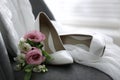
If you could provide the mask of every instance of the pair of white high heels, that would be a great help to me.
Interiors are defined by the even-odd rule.
[[[69,48],[64,49],[66,48],[62,45],[65,44],[74,45],[80,47],[77,45],[82,44],[86,45],[89,49],[88,51],[93,53],[94,55],[99,56],[99,57],[103,55],[105,47],[105,45],[102,41],[101,38],[99,38],[99,37],[95,35],[95,36],[80,34],[71,34],[63,35],[59,36],[55,28],[46,14],[42,12],[40,12],[37,18],[39,22],[39,26],[40,26],[39,28],[42,33],[46,35],[46,40],[43,42],[45,47],[44,46],[45,51],[47,51],[53,59],[50,62],[50,64],[59,65],[65,64],[69,64],[73,63],[74,60],[73,59],[72,52],[72,48],[67,49]],[[81,39],[86,38],[88,39],[83,40]],[[97,45],[95,44],[100,44],[98,45],[100,46],[96,47]],[[82,53],[80,52],[79,52],[77,53]],[[101,40],[96,40],[99,39]]]

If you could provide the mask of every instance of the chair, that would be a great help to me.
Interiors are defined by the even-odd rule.
[[[75,63],[70,65],[56,66],[48,65],[48,67],[49,71],[46,73],[33,73],[31,80],[112,80],[112,78],[104,73],[96,69],[86,66]],[[3,67],[1,67],[0,68],[2,68],[2,72],[0,74],[4,74],[2,75],[7,74],[5,75],[6,80],[14,80],[15,77],[15,80],[23,80],[24,74],[26,74],[22,71],[18,71],[20,72],[14,71],[14,74],[13,72],[12,74],[13,70],[11,69],[11,65],[14,66],[14,62],[12,60],[10,65],[8,55],[5,55],[7,53],[5,49],[4,49],[5,47],[0,45],[1,49],[3,49],[3,52],[1,51],[0,50],[0,54],[5,53],[4,56],[6,58],[0,58],[0,61],[2,61],[0,65]],[[48,9],[43,0],[30,0],[31,4],[33,8],[33,12],[35,16],[37,15],[39,11],[41,11],[38,6],[43,5],[42,7],[44,8],[44,5],[46,10],[45,10],[47,14],[50,14],[49,17],[54,20],[54,18],[49,11],[49,9]],[[6,61],[8,63],[7,66],[4,62]],[[3,44],[3,41],[0,43]],[[0,39],[1,41],[1,36]],[[46,11],[47,9],[48,11]],[[3,34],[2,36],[4,36]],[[9,44],[9,41],[8,42]],[[7,44],[6,45],[7,47]],[[9,51],[8,52],[9,54]]]
[[[14,80],[13,70],[12,69],[10,61],[8,55],[4,42],[2,36],[0,32],[0,50],[1,48],[0,53],[0,80],[9,80],[7,79],[12,80]]]

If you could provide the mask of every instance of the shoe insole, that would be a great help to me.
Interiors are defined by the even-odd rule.
[[[89,47],[90,47],[91,39],[92,41],[92,36],[86,35],[64,35],[60,37],[62,38],[61,39],[64,45],[65,44],[73,44],[71,45],[83,44]]]
[[[44,35],[45,33],[46,38],[44,42],[44,46],[46,47],[44,47],[47,52],[50,53],[51,53],[55,50],[55,51],[64,50],[64,48],[59,36],[58,35],[58,34],[54,27],[50,21],[49,18],[48,18],[44,15],[39,16],[41,17],[40,20],[40,30]],[[48,39],[50,38],[50,35],[52,39]],[[51,47],[55,49],[53,50],[51,48]],[[51,44],[51,45],[50,46],[50,44]]]

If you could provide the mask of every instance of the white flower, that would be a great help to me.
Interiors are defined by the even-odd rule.
[[[20,51],[24,53],[28,51],[32,48],[30,44],[20,41],[19,43],[19,47]]]
[[[47,72],[48,70],[45,65],[39,65],[33,68],[34,73],[35,72]]]
[[[17,71],[21,70],[21,66],[19,64],[15,66],[15,70]]]
[[[22,36],[22,38],[20,38],[20,42],[25,43],[26,42],[26,38],[25,40]]]
[[[25,54],[22,53],[20,54],[15,58],[13,59],[16,61],[20,63],[24,63],[25,61]]]

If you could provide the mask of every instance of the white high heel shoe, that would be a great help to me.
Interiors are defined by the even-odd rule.
[[[97,34],[92,34],[88,35],[84,34],[65,34],[67,35],[62,35],[60,36],[63,43],[64,44],[74,45],[78,47],[83,47],[81,46],[85,47],[86,50],[94,55],[99,57],[103,56],[105,48],[105,43],[104,39],[101,35]]]
[[[37,17],[39,17],[40,31],[46,35],[46,40],[43,42],[45,47],[44,46],[45,51],[47,51],[53,59],[50,61],[50,64],[59,65],[65,64],[69,64],[73,63],[73,60],[71,56],[67,50],[64,49],[66,48],[64,48],[61,40],[59,36],[58,35],[58,34],[56,30],[50,21],[48,17],[45,13],[41,12],[40,12],[39,16]]]

